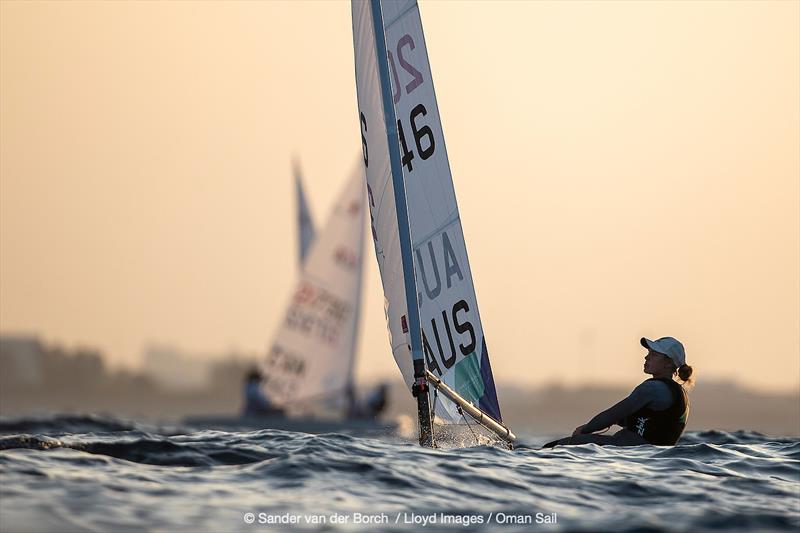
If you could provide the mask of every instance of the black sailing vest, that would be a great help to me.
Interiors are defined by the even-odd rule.
[[[626,417],[621,425],[643,437],[648,442],[655,445],[675,445],[685,428],[689,412],[689,400],[682,386],[672,379],[662,378],[651,378],[645,381],[660,381],[666,384],[672,393],[673,401],[672,405],[665,410],[657,411],[645,407]]]

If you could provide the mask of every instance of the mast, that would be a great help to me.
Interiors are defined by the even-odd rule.
[[[420,431],[419,441],[421,446],[433,446],[433,437],[426,371],[422,348],[416,286],[404,181],[399,150],[399,141],[389,73],[385,36],[383,25],[381,0],[371,0],[371,9],[376,49],[376,56],[380,77],[381,97],[387,133],[393,186],[395,200],[407,306],[407,319],[411,342],[410,346],[415,380],[412,390],[417,399],[418,416]]]

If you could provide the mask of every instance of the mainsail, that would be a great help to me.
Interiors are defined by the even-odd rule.
[[[415,370],[414,360],[423,359],[435,385],[440,382],[462,402],[467,402],[496,422],[502,421],[477,303],[436,100],[418,6],[416,0],[389,2],[352,0],[352,11],[359,118],[373,238],[384,290],[386,315],[392,352],[407,384],[414,392],[414,384],[420,382],[420,372]],[[447,423],[462,420],[462,412],[455,401],[437,401],[434,415]]]
[[[293,164],[293,170],[296,186],[298,223],[299,261],[301,269],[312,243],[316,232],[309,208],[307,204],[302,182],[302,177],[299,165],[296,161]]]
[[[363,171],[359,168],[348,181],[336,203],[324,229],[312,242],[297,284],[294,290],[285,315],[262,367],[265,378],[265,389],[271,400],[282,406],[292,407],[307,400],[321,400],[344,392],[352,383],[354,352],[359,313],[363,258],[364,224],[363,213],[365,204]]]

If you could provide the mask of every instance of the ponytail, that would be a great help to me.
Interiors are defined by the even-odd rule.
[[[680,379],[687,388],[690,388],[694,386],[695,380],[692,376],[693,375],[693,371],[692,367],[686,364],[684,364],[677,369],[678,375]]]

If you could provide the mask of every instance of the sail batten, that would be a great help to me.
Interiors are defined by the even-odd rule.
[[[416,7],[416,2],[409,1],[407,6],[403,9],[398,12],[392,19],[385,23],[385,29],[389,29],[403,17],[407,12]]]

